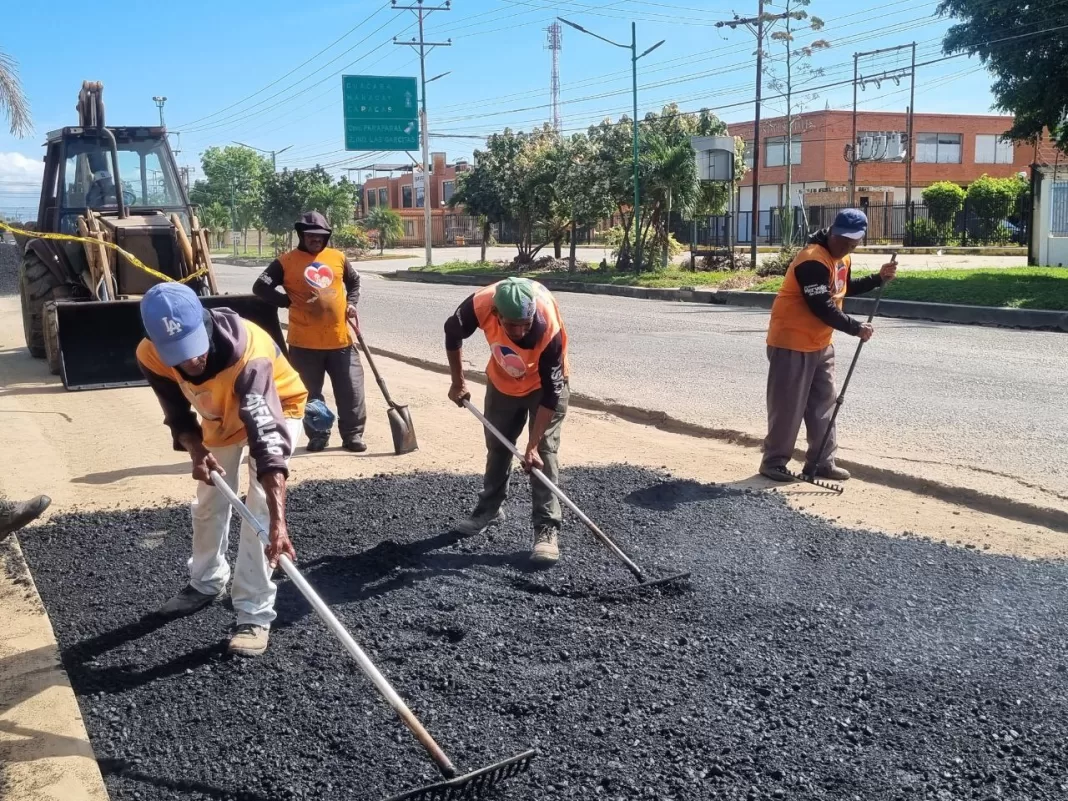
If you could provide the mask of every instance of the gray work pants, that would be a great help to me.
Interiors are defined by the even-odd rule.
[[[322,391],[325,375],[329,375],[337,406],[338,429],[343,440],[362,439],[366,423],[366,412],[363,368],[355,346],[338,349],[312,349],[290,346],[289,362],[299,374],[309,394],[308,400],[323,400]],[[324,436],[305,425],[305,432],[309,438]]]
[[[764,441],[762,465],[772,468],[785,467],[791,459],[802,421],[805,422],[808,446],[805,467],[832,467],[837,447],[836,432],[832,429],[823,454],[817,453],[833,414],[836,394],[834,379],[834,345],[815,352],[803,352],[768,346],[769,369],[767,387],[768,433]]]
[[[484,414],[491,424],[515,445],[523,429],[533,425],[542,394],[541,389],[521,397],[505,395],[489,384],[486,391]],[[493,517],[506,500],[513,459],[511,452],[490,432],[486,430],[485,437],[488,450],[484,484],[473,516]],[[549,425],[538,446],[538,452],[544,464],[542,471],[555,485],[559,480],[559,465],[558,456],[562,424],[568,408],[569,388],[565,382],[556,408]],[[559,528],[563,519],[559,501],[545,485],[532,475],[530,479],[532,495],[532,523],[535,528],[547,525]]]

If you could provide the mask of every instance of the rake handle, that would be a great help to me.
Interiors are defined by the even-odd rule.
[[[825,432],[818,451],[816,465],[822,460],[829,437],[834,428],[837,416],[844,401],[845,394],[857,363],[858,358],[865,342],[861,340],[858,344],[841,389],[835,401],[835,407]],[[866,322],[870,324],[877,312],[885,285],[885,281],[879,286],[874,303]],[[898,254],[894,253],[890,262],[896,263]]]
[[[319,616],[357,663],[361,669],[387,701],[425,749],[446,778],[453,778],[457,772],[451,761],[360,647],[287,556],[283,554],[279,558],[279,563],[283,570],[308,601]],[[264,545],[269,545],[269,533],[262,523],[240,499],[216,471],[211,471],[210,476],[214,485],[227,499],[231,505],[255,531]]]
[[[385,400],[390,407],[395,409],[399,407],[392,399],[384,380],[378,370],[375,364],[371,353],[363,338],[359,329],[350,320],[348,323],[349,328],[356,337],[359,344],[366,358],[378,385],[383,394]]]
[[[531,468],[531,473],[535,476],[589,528],[591,532],[623,562],[634,576],[641,582],[647,581],[644,574],[638,566],[591,520],[577,506],[567,495],[538,468]],[[512,443],[465,397],[462,401],[463,405],[518,459],[523,463],[524,457]]]

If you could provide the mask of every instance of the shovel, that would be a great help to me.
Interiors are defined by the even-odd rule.
[[[676,582],[682,582],[690,578],[691,572],[685,572],[653,580],[632,560],[554,483],[539,468],[531,468],[530,472],[540,481],[583,522],[593,535],[613,553],[628,569],[637,581],[638,585],[631,585],[632,588],[649,588]],[[495,438],[499,440],[522,463],[524,457],[518,450],[470,401],[470,396],[466,395],[461,400],[463,406],[469,410]]]
[[[388,801],[451,801],[461,799],[477,799],[505,780],[527,770],[536,753],[533,749],[459,777],[452,762],[361,648],[288,557],[283,554],[278,558],[279,565],[328,627],[427,752],[444,777],[443,781],[389,797]],[[240,499],[215,470],[210,472],[212,482],[244,520],[251,526],[265,546],[269,544],[269,534],[263,524]]]
[[[402,455],[418,450],[418,445],[409,410],[407,405],[399,405],[392,400],[387,387],[374,362],[370,351],[365,342],[359,329],[350,322],[349,327],[355,335],[372,371],[380,389],[389,407],[387,415],[396,455]]]

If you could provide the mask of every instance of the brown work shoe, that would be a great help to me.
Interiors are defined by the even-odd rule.
[[[759,474],[774,481],[783,482],[792,482],[796,480],[783,466],[770,466],[761,464],[759,470]]]
[[[40,495],[28,501],[16,504],[3,503],[0,507],[0,540],[23,527],[37,518],[49,507],[51,500],[47,495]]]
[[[820,467],[813,470],[810,465],[806,465],[803,470],[804,475],[812,477],[814,473],[815,477],[837,481],[845,481],[851,479],[851,474],[846,469],[833,465]]]
[[[259,656],[267,649],[269,638],[269,629],[258,625],[245,623],[237,626],[234,634],[229,641],[228,650],[230,654],[241,656]]]
[[[551,565],[556,563],[559,558],[558,530],[555,526],[545,525],[540,527],[535,531],[534,546],[531,553],[531,562],[542,565]]]

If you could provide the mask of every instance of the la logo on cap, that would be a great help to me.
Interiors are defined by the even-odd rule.
[[[179,321],[169,317],[164,317],[162,321],[166,331],[169,336],[173,336],[182,332],[182,326]]]

